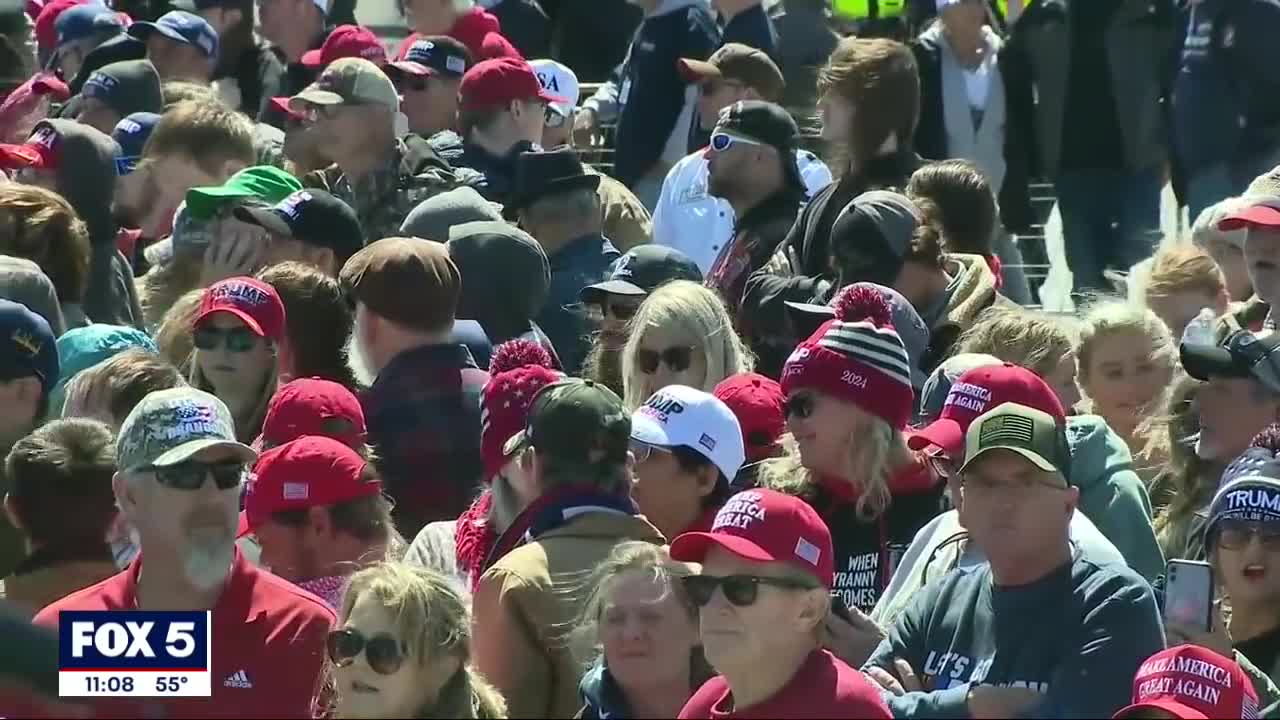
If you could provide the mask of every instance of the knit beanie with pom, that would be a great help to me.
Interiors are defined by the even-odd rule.
[[[485,482],[489,482],[506,464],[509,458],[502,450],[507,440],[525,428],[530,405],[535,394],[544,386],[563,378],[562,374],[553,369],[554,363],[545,349],[535,342],[523,339],[516,339],[501,344],[494,350],[490,364],[490,378],[483,391],[481,399],[481,419],[482,425],[481,452]]]

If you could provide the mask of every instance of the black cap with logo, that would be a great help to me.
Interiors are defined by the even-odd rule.
[[[236,207],[234,216],[242,221],[262,227],[272,234],[294,238],[307,244],[331,249],[340,263],[364,246],[363,231],[354,210],[342,200],[323,190],[303,189],[292,193],[275,205],[267,207]]]
[[[609,277],[606,281],[585,287],[580,292],[580,301],[590,304],[599,303],[605,294],[632,296],[644,296],[666,282],[674,280],[688,280],[701,283],[704,278],[696,263],[685,254],[673,248],[647,243],[634,248],[617,260]]]

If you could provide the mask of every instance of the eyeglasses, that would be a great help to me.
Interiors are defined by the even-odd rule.
[[[691,601],[698,607],[703,607],[709,603],[717,588],[721,588],[728,602],[737,607],[745,607],[756,603],[761,585],[796,590],[817,589],[817,584],[784,578],[765,577],[750,575],[715,576],[702,574],[682,577],[683,586]]]
[[[637,441],[630,442],[630,449],[635,459],[636,464],[642,463],[649,459],[652,453],[656,451],[660,453],[671,454],[671,449]]]
[[[713,133],[710,139],[710,145],[713,150],[717,152],[724,152],[737,143],[748,145],[763,146],[765,143],[750,139],[717,132],[719,133]]]
[[[1240,549],[1246,547],[1255,535],[1266,550],[1280,550],[1280,525],[1269,523],[1261,523],[1230,519],[1222,520],[1217,541],[1219,547],[1226,549]]]
[[[244,326],[226,329],[217,328],[210,325],[205,325],[195,329],[193,336],[193,344],[198,350],[209,351],[215,350],[224,344],[229,352],[240,353],[246,352],[254,348],[260,337]]]
[[[405,657],[399,641],[389,633],[379,633],[367,638],[357,630],[347,628],[339,630],[331,631],[327,637],[326,646],[329,659],[338,667],[350,665],[363,651],[370,667],[377,673],[383,675],[393,675],[402,665]]]
[[[816,398],[814,394],[810,392],[797,392],[788,397],[785,402],[783,409],[785,418],[789,419],[793,417],[800,419],[806,419],[812,416],[815,410]]]
[[[691,363],[693,347],[689,346],[677,346],[667,348],[661,351],[642,349],[637,350],[636,357],[636,363],[642,373],[648,375],[656,373],[660,364],[664,364],[673,372],[679,373],[688,369]]]
[[[196,491],[203,487],[206,477],[211,477],[217,489],[224,491],[239,487],[245,473],[245,464],[238,461],[227,461],[208,463],[190,460],[180,463],[161,467],[157,466],[152,468],[159,483],[171,489],[187,491]]]
[[[568,119],[567,115],[562,115],[550,106],[546,106],[544,113],[544,126],[555,129],[562,127]]]

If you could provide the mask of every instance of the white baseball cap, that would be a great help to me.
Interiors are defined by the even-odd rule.
[[[635,441],[662,448],[686,447],[702,455],[718,468],[728,481],[732,481],[745,461],[745,450],[740,425],[736,417],[725,403],[713,395],[691,387],[680,385],[671,385],[656,391],[632,416],[631,438]]]
[[[578,103],[580,92],[579,82],[574,72],[566,66],[553,60],[545,59],[540,59],[529,62],[544,90],[554,95],[565,98],[564,103],[554,102],[550,103],[550,107],[563,117],[568,117],[572,110]]]

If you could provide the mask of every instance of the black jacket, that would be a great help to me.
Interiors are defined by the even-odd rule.
[[[280,86],[284,65],[269,44],[254,34],[250,44],[234,57],[226,57],[221,60],[215,74],[215,79],[231,78],[236,82],[240,95],[240,103],[237,109],[251,117],[260,117],[267,109],[274,90]]]
[[[550,57],[551,31],[549,18],[537,0],[503,0],[487,10],[499,20],[502,35],[508,39],[525,58],[532,59]]]
[[[68,84],[68,88],[72,95],[78,94],[89,77],[94,72],[111,63],[127,60],[141,59],[146,57],[146,48],[144,43],[128,35],[122,34],[101,44],[87,54],[75,78]]]
[[[800,267],[792,267],[792,275],[775,274],[766,268],[753,273],[746,282],[739,311],[740,332],[758,354],[767,357],[776,357],[781,350],[790,351],[801,338],[794,338],[786,312],[785,301],[808,302],[824,299],[835,279],[830,272],[829,238],[835,219],[848,203],[863,192],[876,189],[900,189],[905,187],[911,175],[923,162],[911,149],[900,152],[872,159],[858,176],[847,176],[819,191],[805,207],[778,249],[778,253],[794,252],[800,261]]]
[[[916,58],[920,80],[920,114],[915,136],[915,150],[924,158],[932,160],[944,160],[952,157],[948,150],[944,116],[940,48],[935,37],[919,36],[910,45]],[[1007,120],[1004,133],[1004,157],[1007,168],[1003,184],[997,189],[1001,221],[1010,232],[1027,233],[1034,222],[1029,193],[1029,140],[1020,124]],[[1007,98],[1011,98],[1014,91],[1007,79],[1009,72],[1007,54],[1001,50],[998,59]],[[1015,100],[1007,100],[1006,104],[1012,104]]]

